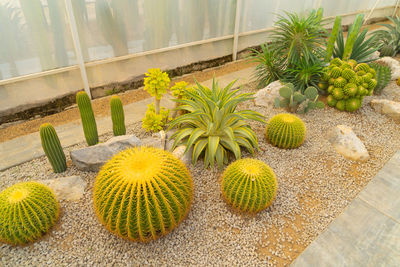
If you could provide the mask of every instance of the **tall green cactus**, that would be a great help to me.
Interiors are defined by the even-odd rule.
[[[374,69],[376,73],[376,78],[377,84],[375,88],[374,89],[374,94],[380,95],[382,91],[387,85],[390,82],[391,78],[391,71],[390,67],[386,64],[382,62],[376,61],[377,62],[369,63],[370,67]]]
[[[42,147],[55,173],[63,172],[67,169],[65,155],[59,139],[55,130],[53,126],[49,123],[45,123],[40,126],[40,135]]]
[[[125,135],[126,133],[125,122],[123,106],[121,101],[119,97],[117,96],[112,96],[110,100],[111,114],[112,121],[113,125],[113,130],[114,136]]]
[[[328,62],[331,60],[332,55],[334,46],[339,30],[339,29],[341,26],[341,16],[337,16],[335,19],[331,34],[328,40],[327,48],[326,53],[325,61]]]
[[[342,60],[347,61],[349,60],[352,53],[353,47],[358,35],[361,28],[364,16],[364,14],[358,14],[355,19],[354,23],[350,26],[348,33],[348,38],[347,38],[343,54]]]
[[[82,91],[77,93],[76,97],[76,101],[79,109],[83,128],[85,137],[87,142],[89,146],[94,145],[98,143],[98,136],[97,127],[93,111],[89,97],[84,91]]]

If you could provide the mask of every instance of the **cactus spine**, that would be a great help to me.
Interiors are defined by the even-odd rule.
[[[376,74],[376,78],[377,84],[374,90],[374,94],[380,95],[382,91],[387,85],[390,82],[391,78],[391,71],[390,67],[385,64],[385,63],[377,61],[378,62],[369,63],[370,67],[374,69]]]
[[[55,173],[63,172],[67,169],[66,162],[66,158],[61,145],[60,141],[54,128],[51,124],[45,123],[40,126],[40,135],[42,147]]]
[[[119,97],[117,96],[112,96],[110,100],[111,114],[112,121],[113,125],[113,130],[114,136],[125,135],[126,133],[125,122],[123,106],[121,101]]]
[[[0,192],[0,241],[6,243],[14,245],[21,245],[36,240],[49,230],[56,223],[59,213],[59,205],[52,191],[46,186],[36,182],[23,182],[14,185]]]
[[[361,28],[364,16],[364,14],[358,14],[355,19],[354,23],[351,26],[348,32],[348,38],[347,38],[343,54],[342,59],[344,61],[345,61],[349,60],[352,53],[353,47],[356,40],[359,32]]]
[[[272,169],[268,165],[261,161],[255,159],[247,158],[238,160],[230,164],[224,172],[221,185],[222,193],[227,202],[233,206],[233,207],[242,211],[254,213],[262,210],[268,207],[275,198],[277,191],[277,179]]]
[[[337,16],[335,19],[331,34],[328,40],[327,47],[327,51],[325,59],[326,62],[329,62],[332,56],[334,46],[339,30],[339,29],[341,26],[341,16]]]
[[[82,91],[77,93],[76,98],[76,102],[77,102],[80,113],[83,128],[85,137],[88,144],[90,146],[94,145],[98,143],[98,136],[97,127],[93,111],[89,97],[84,91]]]
[[[282,113],[275,116],[268,121],[266,129],[266,138],[269,143],[280,148],[288,148],[290,149],[299,147],[304,141],[306,132],[306,128],[303,121],[301,119],[294,115],[286,113]]]
[[[116,155],[103,166],[96,179],[94,187],[94,206],[100,221],[114,234],[135,241],[150,241],[166,234],[173,230],[185,217],[189,210],[193,194],[192,179],[184,163],[167,151],[151,147],[136,147],[121,152]]]

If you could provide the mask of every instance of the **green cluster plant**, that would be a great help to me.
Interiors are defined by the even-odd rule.
[[[135,147],[121,152],[116,155],[103,166],[95,181],[93,198],[96,212],[101,223],[105,225],[108,230],[121,237],[134,241],[147,242],[158,238],[171,232],[188,214],[193,196],[193,183],[189,172],[183,162],[167,151],[151,147]]]
[[[39,131],[41,140],[42,147],[55,173],[59,173],[64,172],[67,168],[65,155],[56,131],[52,125],[48,123],[43,123],[40,127]]]
[[[23,245],[36,240],[49,231],[50,228],[54,225],[58,218],[59,214],[59,205],[55,196],[51,189],[44,185],[36,182],[23,182],[12,185],[0,192],[0,241],[12,245]]]
[[[234,208],[244,212],[255,213],[259,212],[267,208],[272,203],[276,196],[278,184],[275,173],[273,171],[268,165],[261,161],[255,159],[248,158],[235,161],[228,166],[224,172],[221,184],[222,194],[228,203],[234,207]]]
[[[84,133],[87,143],[89,146],[96,145],[98,142],[98,135],[96,122],[95,118],[90,99],[86,92],[82,91],[76,94],[76,100],[79,110],[80,114]]]
[[[304,122],[298,117],[292,114],[286,113],[281,113],[273,117],[267,122],[267,126],[265,131],[265,135],[268,142],[275,146],[280,148],[289,149],[298,148],[304,142],[306,134],[306,128]]]
[[[186,93],[188,89],[188,83],[184,81],[179,81],[181,82],[176,82],[170,89],[172,93],[172,96],[176,99],[181,99],[186,97]],[[174,118],[178,115],[182,115],[183,114],[178,114],[178,110],[177,109],[179,105],[179,103],[177,102],[175,102],[175,107],[173,113],[171,117]]]
[[[368,95],[372,95],[373,91],[377,84],[376,75],[375,70],[365,63],[357,64],[356,60],[343,61],[338,58],[334,58],[326,69],[326,71],[321,81],[321,87],[319,88],[326,90],[327,94],[327,104],[331,107],[335,107],[340,110],[343,111],[353,112],[357,110],[361,107],[364,96]]]
[[[275,107],[287,108],[289,112],[294,112],[305,113],[312,109],[320,108],[324,108],[324,103],[318,100],[319,96],[318,91],[315,87],[308,87],[304,92],[304,94],[298,91],[295,91],[293,84],[289,83],[283,86],[279,91],[280,97],[275,98]]]
[[[247,122],[255,119],[255,121],[264,122],[262,114],[249,110],[237,110],[237,105],[243,102],[254,98],[252,93],[246,93],[240,94],[238,89],[231,89],[235,82],[234,80],[224,88],[218,86],[218,83],[213,79],[212,89],[207,88],[196,82],[195,92],[187,91],[189,99],[176,99],[175,101],[180,103],[178,109],[188,112],[188,113],[178,117],[169,123],[169,129],[177,128],[177,131],[169,138],[174,139],[172,150],[180,144],[186,145],[185,154],[193,146],[192,160],[195,165],[200,155],[204,154],[204,167],[214,166],[215,160],[221,169],[223,164],[228,162],[228,153],[232,152],[238,160],[241,156],[241,151],[240,147],[245,147],[252,155],[258,147],[258,141],[256,135]]]
[[[122,101],[121,100],[118,96],[115,95],[110,98],[111,120],[112,118],[114,136],[126,135],[125,119]]]
[[[385,63],[380,61],[376,61],[369,64],[369,66],[375,70],[376,74],[376,78],[377,84],[374,90],[374,94],[380,95],[382,91],[387,85],[390,82],[391,78],[391,70],[389,66]]]
[[[153,105],[149,105],[143,120],[143,127],[148,131],[153,131],[157,132],[163,129],[168,120],[168,115],[166,116],[164,115],[170,112],[160,106],[160,102],[162,97],[167,91],[169,87],[170,80],[167,73],[162,71],[158,68],[152,68],[154,69],[149,69],[147,73],[145,73],[144,84],[144,88],[149,94],[155,98]]]
[[[379,50],[381,57],[388,56],[392,57],[397,55],[400,51],[400,18],[396,16],[397,17],[387,17],[391,22],[391,24],[377,24],[384,27],[387,29],[381,29],[374,32],[373,35],[375,38],[374,46]]]

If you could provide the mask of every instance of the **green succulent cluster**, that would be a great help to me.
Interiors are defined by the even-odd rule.
[[[172,231],[186,216],[189,210],[193,196],[193,183],[189,172],[184,163],[167,151],[151,147],[137,147],[120,152],[116,155],[103,166],[95,181],[93,198],[96,212],[101,223],[105,225],[108,230],[121,237],[135,241],[145,242],[156,239]]]
[[[309,109],[324,108],[324,103],[318,100],[319,95],[318,90],[314,87],[308,87],[304,92],[304,94],[298,91],[295,91],[293,84],[289,83],[283,86],[279,91],[279,93],[282,98],[277,97],[275,100],[275,107],[279,107],[286,108],[291,112],[307,113]],[[299,109],[300,105],[303,108]]]
[[[151,68],[153,69],[149,69],[147,73],[145,73],[144,84],[145,89],[150,95],[155,97],[157,100],[161,99],[162,95],[166,93],[167,89],[169,88],[170,78],[169,78],[167,73],[166,72],[162,72],[159,68]]]
[[[222,193],[227,202],[240,211],[255,213],[260,211],[268,207],[272,203],[276,196],[278,186],[276,177],[272,169],[268,165],[261,161],[255,159],[248,158],[235,161],[228,166],[224,172],[221,184]]]
[[[169,119],[169,109],[166,109],[162,107],[161,106],[159,114],[156,114],[154,104],[152,103],[148,105],[148,108],[142,121],[142,126],[146,131],[157,132],[161,131],[167,123]]]
[[[0,241],[6,243],[14,245],[20,245],[34,241],[39,238],[49,230],[54,225],[58,218],[59,212],[59,205],[52,191],[45,185],[35,182],[21,182],[7,188],[0,193]]]
[[[275,146],[280,148],[291,149],[299,147],[304,141],[306,133],[306,128],[304,123],[301,119],[294,115],[286,113],[281,113],[273,117],[267,122],[267,126],[265,131],[265,135],[268,142]]]
[[[362,104],[363,97],[367,95],[372,95],[373,91],[377,84],[376,75],[375,70],[365,63],[357,64],[356,60],[343,61],[338,58],[334,58],[326,69],[320,84],[320,89],[324,90],[328,93],[327,100],[327,104],[331,107],[335,107],[342,111],[347,110],[345,111],[353,112],[359,109]]]
[[[390,82],[391,78],[391,70],[389,66],[385,63],[380,61],[376,61],[369,64],[371,68],[375,69],[376,75],[377,85],[374,90],[374,94],[380,95],[382,91],[387,85]]]
[[[175,83],[170,89],[172,93],[172,95],[176,98],[181,98],[185,96],[187,89],[188,83],[184,81],[182,81]]]

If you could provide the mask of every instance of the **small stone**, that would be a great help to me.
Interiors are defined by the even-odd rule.
[[[259,90],[255,95],[255,99],[254,99],[256,107],[257,106],[270,107],[274,107],[274,102],[275,98],[280,96],[279,93],[280,88],[284,85],[278,80],[271,83],[267,86],[264,88]]]
[[[87,185],[86,181],[85,181],[79,176],[69,176],[67,177],[58,178],[54,179],[44,180],[38,181],[41,183],[51,188],[59,200],[77,201],[83,197],[84,191]]]
[[[184,153],[186,146],[185,145],[181,145],[177,147],[176,147],[172,153],[174,155],[187,165],[191,164],[193,149],[193,147],[189,149],[190,150],[186,152],[188,153]]]
[[[339,154],[343,156],[348,159],[356,161],[365,161],[369,159],[369,154],[365,146],[362,141],[358,138],[351,128],[345,125],[338,125],[332,129],[328,134],[328,140]]]
[[[370,103],[370,104],[375,111],[381,114],[383,114],[393,119],[396,123],[400,123],[400,102],[390,101],[392,100],[380,99],[373,99]]]

